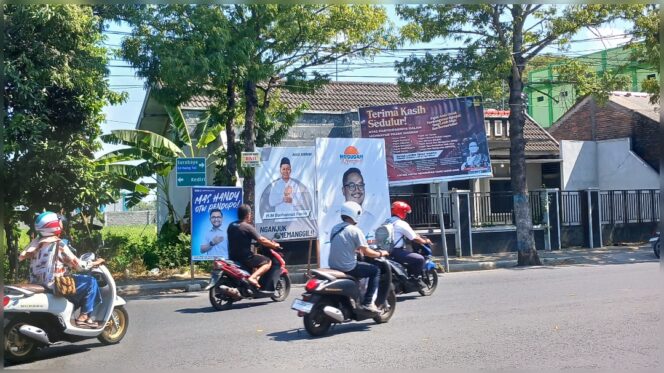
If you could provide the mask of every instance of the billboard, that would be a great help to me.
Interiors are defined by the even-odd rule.
[[[341,204],[346,201],[356,201],[364,208],[358,226],[365,234],[369,243],[372,243],[375,229],[390,216],[390,204],[388,183],[385,159],[385,148],[383,139],[337,138],[316,138],[316,176],[318,211],[318,220],[319,258],[321,267],[326,268],[328,264],[330,232],[333,226],[341,222],[340,213]]]
[[[228,258],[228,244],[227,229],[230,223],[238,220],[237,211],[242,202],[242,188],[236,187],[192,187],[191,204],[191,253],[193,261],[211,260],[217,257]]]
[[[256,228],[261,235],[273,240],[293,240],[313,238],[317,235],[315,196],[315,159],[313,147],[273,147],[259,149],[261,167],[256,168],[255,177],[255,222]]]
[[[403,185],[485,177],[492,177],[492,171],[484,124],[484,115],[480,97],[464,97],[459,98],[362,108],[359,111],[361,131],[363,138],[383,138],[385,143],[388,177],[391,185]]]

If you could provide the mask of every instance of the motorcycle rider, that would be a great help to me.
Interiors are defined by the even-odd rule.
[[[252,253],[251,246],[252,239],[268,249],[276,249],[281,248],[279,244],[260,235],[251,224],[252,213],[250,205],[242,204],[238,209],[238,220],[230,224],[227,230],[229,257],[230,260],[236,261],[253,271],[247,281],[257,288],[261,288],[257,280],[271,268],[271,260],[263,255]]]
[[[405,266],[409,275],[418,279],[418,283],[421,288],[426,286],[421,279],[422,270],[426,259],[421,255],[414,252],[410,252],[406,250],[405,241],[406,238],[420,245],[432,245],[431,240],[418,235],[404,219],[412,211],[410,206],[406,202],[400,201],[394,201],[391,206],[391,219],[394,229],[394,241],[395,245],[390,255],[398,262]]]
[[[35,226],[38,235],[19,256],[19,261],[30,259],[30,282],[54,290],[55,277],[66,275],[68,269],[81,270],[86,270],[104,263],[104,259],[99,258],[94,261],[82,261],[72,253],[67,241],[59,238],[63,231],[63,223],[57,214],[46,211],[36,217]],[[96,279],[90,275],[72,274],[76,287],[76,294],[67,297],[76,307],[80,306],[81,310],[75,322],[78,327],[89,328],[98,328],[97,323],[92,321],[89,316],[97,304],[101,303],[101,294]]]
[[[330,242],[330,251],[328,263],[330,268],[338,270],[357,278],[368,278],[368,286],[361,307],[366,310],[373,313],[380,313],[379,309],[372,302],[373,295],[378,286],[380,275],[380,269],[376,266],[369,263],[361,262],[357,261],[356,253],[360,253],[365,256],[372,258],[385,257],[389,255],[387,251],[381,250],[374,250],[369,247],[364,234],[357,225],[359,218],[362,213],[362,208],[358,203],[351,201],[347,201],[341,206],[340,213],[342,222],[334,226],[331,231]]]

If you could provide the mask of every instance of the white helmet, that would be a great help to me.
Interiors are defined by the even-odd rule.
[[[362,207],[357,203],[353,201],[347,201],[342,204],[340,212],[341,216],[347,216],[352,219],[356,223],[358,223],[358,220],[362,213]]]

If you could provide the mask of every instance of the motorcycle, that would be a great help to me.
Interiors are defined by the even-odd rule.
[[[297,311],[297,315],[303,318],[304,327],[309,334],[314,337],[321,336],[327,333],[333,323],[340,323],[372,319],[378,324],[388,322],[394,313],[396,305],[396,295],[391,282],[391,273],[388,269],[388,265],[384,259],[373,259],[381,268],[381,283],[389,287],[385,305],[379,305],[380,314],[373,313],[360,307],[364,295],[359,281],[354,277],[333,269],[320,269],[312,270],[313,277],[305,285],[305,292],[300,299],[294,299],[291,308]]]
[[[75,305],[65,298],[54,294],[52,290],[36,284],[22,284],[5,286],[5,294],[3,298],[4,318],[5,358],[12,363],[24,362],[30,359],[38,349],[62,342],[75,342],[96,337],[104,345],[118,344],[126,334],[129,320],[127,312],[124,307],[126,303],[124,299],[118,296],[115,282],[108,268],[103,264],[90,270],[90,275],[96,278],[102,297],[102,301],[89,316],[100,323],[98,329],[80,328],[75,325]],[[95,261],[95,254],[87,253],[81,256],[82,260]]]
[[[654,237],[649,240],[650,243],[652,247],[653,251],[655,255],[659,260],[660,256],[660,232],[656,232]]]
[[[413,244],[414,252],[418,252],[426,258],[422,272],[422,281],[425,286],[421,286],[417,278],[408,275],[405,267],[394,259],[391,255],[387,261],[390,266],[392,273],[392,279],[395,289],[396,294],[402,294],[414,292],[418,292],[423,296],[429,296],[433,294],[437,287],[438,281],[438,275],[436,269],[436,265],[432,259],[432,252],[431,248],[425,245],[419,245]]]
[[[271,298],[274,302],[283,302],[290,294],[291,282],[285,261],[280,253],[272,249],[263,249],[261,254],[266,255],[272,262],[271,268],[259,280],[260,289],[248,282],[251,271],[238,263],[227,259],[216,259],[213,263],[213,268],[209,284],[205,289],[209,291],[209,301],[216,310],[225,310],[231,308],[234,303],[243,299]]]

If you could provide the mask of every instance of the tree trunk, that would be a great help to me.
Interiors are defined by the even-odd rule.
[[[245,127],[242,135],[244,144],[244,151],[255,151],[255,127],[256,113],[258,106],[258,101],[257,90],[255,82],[247,81],[245,83],[244,90],[246,103],[245,118]],[[243,185],[244,203],[249,204],[253,210],[254,202],[254,196],[255,182],[253,169],[246,169],[245,167]]]
[[[16,246],[16,241],[12,227],[12,224],[3,224],[6,234],[6,241],[7,252],[6,252],[9,263],[9,266],[7,276],[3,278],[13,281],[15,281],[18,273],[18,250]]]
[[[510,168],[514,210],[517,238],[518,266],[541,265],[534,243],[532,220],[526,178],[525,143],[524,132],[525,117],[523,106],[522,90],[523,86],[521,81],[512,77],[510,81],[510,96],[509,101],[511,110],[509,118],[510,130]]]
[[[236,102],[235,93],[236,85],[235,81],[229,81],[227,84],[226,96],[227,100],[226,110],[224,118],[225,131],[227,139],[226,150],[226,158],[225,167],[222,167],[220,180],[216,180],[221,183],[218,185],[228,185],[235,186],[237,183],[237,147],[235,141],[236,136],[235,133],[234,122],[236,111]]]

